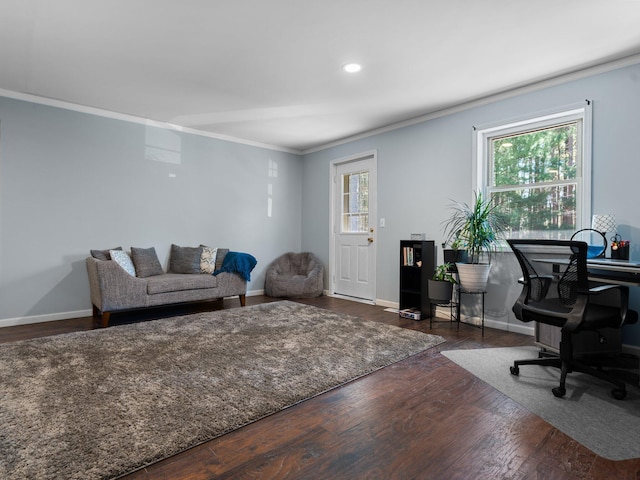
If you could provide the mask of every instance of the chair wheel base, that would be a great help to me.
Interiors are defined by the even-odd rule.
[[[566,389],[563,387],[556,387],[552,389],[552,392],[554,396],[559,398],[563,397],[566,393]]]
[[[516,376],[519,375],[519,367],[515,366],[511,366],[510,368],[510,372],[511,374]]]

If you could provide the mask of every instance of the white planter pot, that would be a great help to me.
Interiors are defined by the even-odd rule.
[[[461,288],[466,291],[479,292],[486,291],[491,264],[474,264],[456,263]]]

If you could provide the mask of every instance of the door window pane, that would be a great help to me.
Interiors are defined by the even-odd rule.
[[[342,206],[342,233],[361,233],[368,232],[369,228],[369,224],[368,171],[342,175],[342,193],[343,197]]]

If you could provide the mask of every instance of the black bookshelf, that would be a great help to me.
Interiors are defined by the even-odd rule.
[[[436,265],[436,253],[435,242],[430,240],[420,241],[400,240],[400,279],[399,302],[399,310],[412,309],[421,313],[421,319],[429,318],[431,314],[431,309],[428,292],[428,280],[433,276]]]

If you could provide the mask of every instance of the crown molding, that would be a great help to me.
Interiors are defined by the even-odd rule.
[[[0,89],[0,97],[4,97],[28,102],[72,111],[107,118],[154,127],[221,140],[250,146],[300,155],[302,152],[299,150],[273,145],[205,131],[166,122],[158,121],[97,108],[25,93],[8,90]]]
[[[239,144],[299,155],[306,155],[348,143],[439,118],[484,105],[580,79],[622,68],[640,63],[640,54],[636,54],[624,58],[551,77],[501,92],[432,112],[407,120],[371,130],[318,146],[303,150],[293,149],[205,131],[173,124],[115,112],[35,95],[31,94],[0,89],[0,97],[4,97],[88,114],[113,119],[171,130]]]
[[[453,114],[473,108],[532,92],[577,80],[608,72],[640,63],[640,54],[635,54],[621,59],[574,71],[537,81],[502,92],[497,93],[426,114],[418,117],[389,125],[348,137],[326,144],[301,151],[303,155],[309,154],[348,143],[413,125]]]

